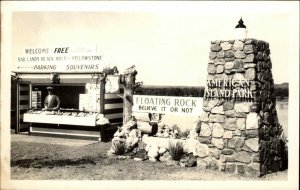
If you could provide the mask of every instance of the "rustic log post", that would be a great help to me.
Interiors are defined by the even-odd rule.
[[[123,81],[122,81],[124,85],[124,89],[123,104],[123,124],[127,123],[131,118],[132,114],[133,96],[135,86],[135,77],[137,73],[134,66],[132,66],[124,71]]]

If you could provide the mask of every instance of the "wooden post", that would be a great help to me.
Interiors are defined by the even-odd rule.
[[[131,118],[132,114],[133,97],[133,93],[135,85],[135,77],[137,73],[134,66],[131,67],[125,70],[124,75],[124,90],[123,105],[124,109],[123,110],[123,124],[127,123]]]

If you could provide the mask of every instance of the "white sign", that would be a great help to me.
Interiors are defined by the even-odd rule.
[[[80,94],[79,97],[79,110],[86,111],[97,111],[97,95],[95,94]]]
[[[17,57],[16,63],[17,63],[16,71],[19,72],[72,72],[102,72],[104,67],[102,61],[102,56],[96,53],[96,46],[60,46],[62,47],[44,48],[25,48],[22,55]]]
[[[119,76],[117,75],[109,75],[106,77],[105,92],[106,93],[119,93],[120,89],[120,87]]]
[[[133,106],[132,110],[135,112],[157,113],[170,114],[181,114],[200,115],[202,110],[203,98],[188,97],[158,96],[138,95],[134,95],[133,98]]]

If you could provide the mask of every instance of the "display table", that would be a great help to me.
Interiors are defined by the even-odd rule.
[[[25,122],[36,123],[44,123],[53,124],[70,125],[89,126],[96,126],[96,115],[81,117],[74,116],[54,115],[49,115],[35,114],[25,113],[23,117],[23,121]]]
[[[75,138],[95,140],[106,142],[108,138],[106,132],[109,126],[109,122],[105,122],[105,119],[102,114],[88,114],[84,116],[80,116],[56,114],[46,114],[28,113],[24,113],[23,117],[23,121],[30,123],[29,134],[31,135],[50,136],[71,138]],[[38,125],[33,126],[33,123],[35,123]],[[104,119],[104,123],[100,121]],[[48,123],[49,125],[44,126]],[[72,127],[65,127],[70,126]]]

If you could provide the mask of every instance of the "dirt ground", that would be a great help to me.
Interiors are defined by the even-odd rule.
[[[52,138],[44,139],[41,137],[33,137],[25,135],[19,135],[13,134],[11,137],[11,179],[16,180],[30,179],[41,180],[57,179],[64,180],[254,180],[287,180],[287,171],[270,174],[262,177],[253,178],[232,174],[209,170],[202,170],[196,167],[167,166],[166,162],[136,161],[132,159],[121,160],[114,156],[107,156],[107,151],[110,149],[111,143],[95,142],[90,141],[84,142],[76,140],[69,140]]]

